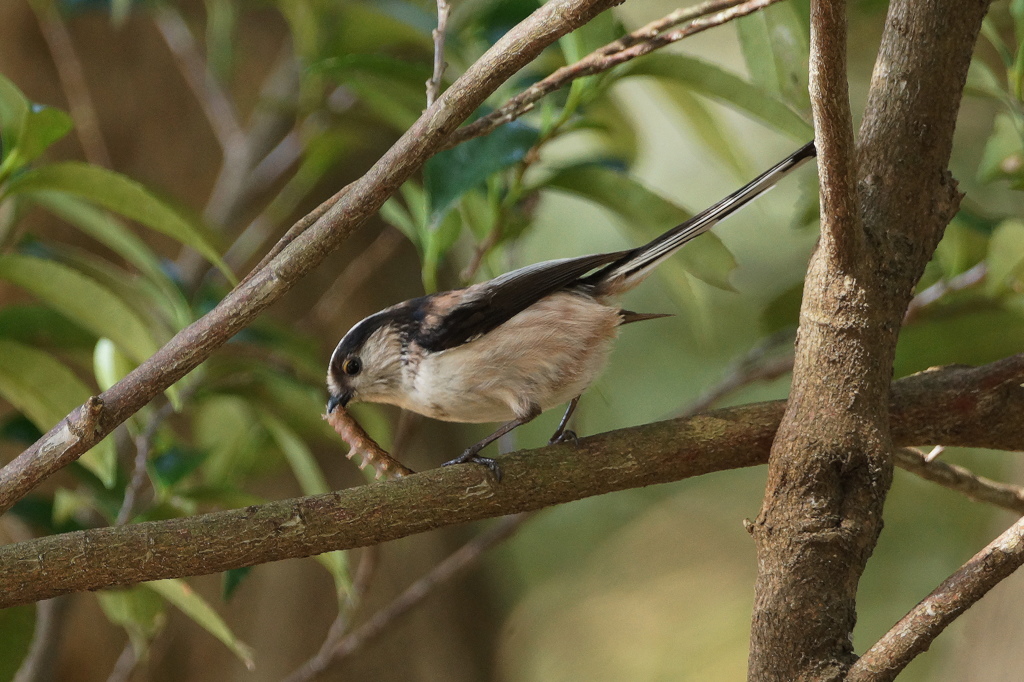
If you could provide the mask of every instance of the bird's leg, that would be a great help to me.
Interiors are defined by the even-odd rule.
[[[493,459],[479,456],[479,452],[488,445],[518,427],[536,418],[541,412],[540,406],[532,405],[527,415],[515,419],[504,424],[491,434],[479,442],[468,448],[462,455],[443,464],[442,466],[447,466],[469,462],[474,462],[488,468],[499,483],[502,477],[502,471],[498,463]]]
[[[565,429],[578,404],[581,396],[577,396],[570,401],[566,410],[556,430],[549,440],[549,444],[562,443],[570,440],[578,444],[578,439],[577,435],[574,431]]]

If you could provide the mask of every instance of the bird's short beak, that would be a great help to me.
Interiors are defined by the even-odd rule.
[[[326,408],[328,414],[331,414],[338,405],[345,407],[350,401],[352,397],[351,392],[345,392],[339,395],[330,395]]]

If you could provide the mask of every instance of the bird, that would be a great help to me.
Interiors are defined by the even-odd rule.
[[[484,447],[550,408],[569,403],[550,443],[577,439],[566,427],[582,393],[601,375],[621,325],[662,317],[666,315],[636,313],[617,306],[616,298],[637,286],[665,259],[770,188],[817,153],[813,140],[732,194],[642,246],[626,250],[545,261],[516,269],[493,279],[458,289],[421,296],[393,305],[358,322],[340,340],[329,359],[327,413],[356,401],[389,404],[438,420],[466,423],[505,422],[501,427],[442,466],[473,462],[486,466],[500,482],[503,473],[497,462],[479,454]]]

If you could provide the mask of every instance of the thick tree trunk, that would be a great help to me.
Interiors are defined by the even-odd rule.
[[[858,145],[854,150],[845,83],[845,21],[843,3],[812,2],[812,97],[820,154],[822,233],[805,285],[792,394],[770,456],[768,484],[762,511],[752,530],[759,557],[749,670],[751,680],[841,680],[855,659],[852,646],[857,585],[882,527],[882,509],[893,471],[888,407],[893,355],[902,318],[915,286],[961,198],[947,169],[955,120],[973,48],[988,4],[987,0],[894,0],[890,7]]]

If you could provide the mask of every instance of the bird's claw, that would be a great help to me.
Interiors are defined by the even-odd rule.
[[[566,429],[559,433],[553,435],[549,441],[549,445],[571,442],[575,445],[579,446],[579,439],[577,434],[572,430]]]
[[[442,466],[449,466],[459,464],[472,462],[486,467],[494,477],[496,481],[500,483],[503,476],[503,472],[498,462],[493,459],[480,456],[472,447],[458,457],[442,464]]]

